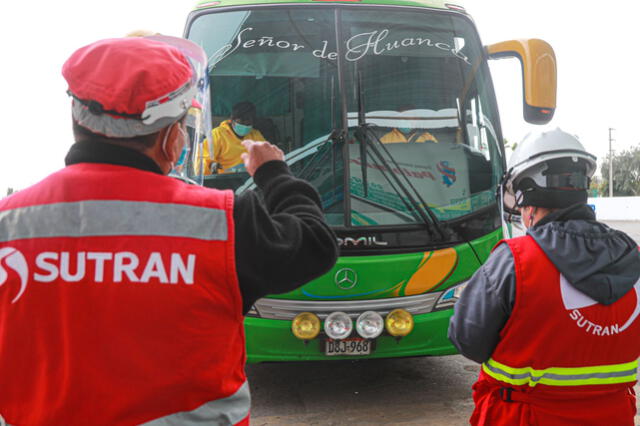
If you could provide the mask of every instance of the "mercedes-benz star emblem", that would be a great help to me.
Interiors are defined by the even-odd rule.
[[[357,283],[358,278],[356,273],[353,269],[347,268],[342,268],[336,272],[334,279],[336,284],[340,289],[347,290],[352,289]]]

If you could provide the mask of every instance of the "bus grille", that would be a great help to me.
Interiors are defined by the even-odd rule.
[[[322,319],[326,318],[330,313],[338,311],[344,312],[353,318],[357,318],[363,311],[374,311],[384,316],[392,310],[400,308],[404,309],[413,315],[424,314],[432,311],[442,292],[435,292],[413,296],[409,296],[383,299],[367,300],[332,301],[304,301],[284,299],[263,298],[258,300],[248,315],[268,319],[291,320],[298,314],[302,312],[312,312]]]

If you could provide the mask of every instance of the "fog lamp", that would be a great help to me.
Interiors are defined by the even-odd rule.
[[[324,328],[325,332],[330,338],[335,339],[343,339],[347,337],[351,334],[353,327],[353,323],[350,317],[346,313],[342,312],[333,312],[325,319],[324,324]]]
[[[321,323],[319,318],[315,314],[308,312],[302,312],[293,319],[291,326],[292,333],[299,339],[304,340],[310,340],[316,338],[321,329]]]
[[[381,315],[376,312],[372,311],[366,311],[359,316],[356,321],[356,330],[360,336],[366,339],[373,339],[379,336],[382,332],[384,328],[384,321]]]
[[[414,324],[413,316],[410,313],[403,309],[395,309],[389,313],[386,317],[385,324],[386,329],[389,334],[396,337],[406,336],[413,330]]]

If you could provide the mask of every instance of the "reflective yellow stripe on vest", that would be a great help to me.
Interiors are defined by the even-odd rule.
[[[571,368],[561,367],[553,367],[537,370],[530,367],[514,368],[500,363],[490,358],[486,363],[482,364],[483,371],[494,379],[514,385],[528,385],[532,387],[539,383],[552,386],[569,386],[614,384],[636,381],[638,360],[627,363],[585,367],[575,367]]]

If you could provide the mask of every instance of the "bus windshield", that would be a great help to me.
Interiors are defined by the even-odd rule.
[[[286,160],[294,174],[310,181],[319,191],[327,221],[334,226],[352,228],[433,224],[457,221],[496,204],[495,190],[503,171],[503,157],[496,104],[483,49],[471,20],[459,14],[423,8],[347,7],[298,5],[223,9],[195,15],[188,28],[188,38],[203,46],[209,56],[214,126],[231,126],[229,119],[235,104],[249,102],[256,106],[255,135],[278,145],[286,153]],[[205,181],[208,186],[231,188],[240,192],[253,184],[241,163],[224,169],[214,167],[223,154],[214,137],[208,139],[203,161],[211,163]]]

